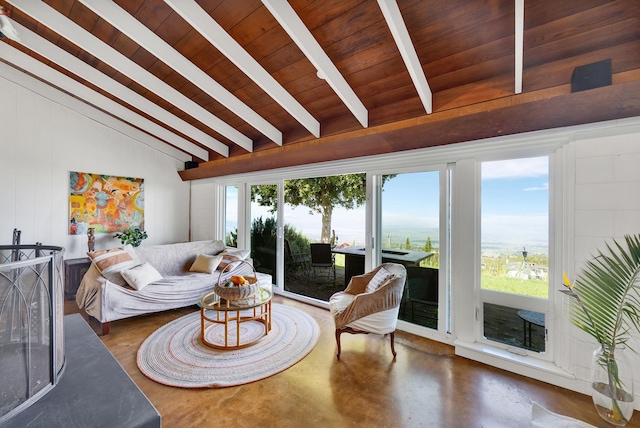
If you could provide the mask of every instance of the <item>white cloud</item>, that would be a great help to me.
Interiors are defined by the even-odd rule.
[[[549,171],[548,162],[548,157],[543,157],[516,159],[511,159],[499,161],[484,162],[482,168],[482,179],[515,178],[528,178],[548,175]]]
[[[539,187],[532,187],[524,188],[523,191],[548,191],[549,187],[549,183],[547,182],[548,183],[543,183],[543,185]]]

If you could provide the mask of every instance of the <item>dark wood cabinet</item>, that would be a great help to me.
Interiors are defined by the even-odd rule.
[[[80,258],[76,259],[69,259],[65,260],[65,297],[70,300],[74,299],[78,288],[83,277],[91,265],[91,260],[88,258]]]

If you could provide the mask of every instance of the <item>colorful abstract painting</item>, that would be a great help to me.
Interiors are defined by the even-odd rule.
[[[144,230],[144,180],[140,178],[121,177],[80,172],[70,172],[69,191],[69,235],[85,235],[90,227],[94,228],[95,233],[111,233],[125,230],[134,227]]]

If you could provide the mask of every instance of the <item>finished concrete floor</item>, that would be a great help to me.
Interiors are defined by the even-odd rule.
[[[397,359],[393,361],[387,337],[342,334],[342,354],[339,362],[335,356],[334,326],[328,311],[276,295],[274,301],[300,309],[312,315],[320,325],[321,336],[315,349],[299,363],[280,373],[255,383],[220,389],[183,389],[161,385],[145,377],[136,366],[136,351],[146,337],[159,327],[179,317],[197,311],[195,307],[186,308],[112,322],[110,334],[101,338],[103,342],[162,415],[163,427],[476,427],[531,427],[531,402],[535,401],[552,411],[577,418],[598,427],[611,427],[596,414],[590,397],[455,356],[451,347],[401,332],[396,334]],[[636,414],[628,427],[640,427],[640,416]],[[73,302],[67,302],[66,312],[78,311]]]

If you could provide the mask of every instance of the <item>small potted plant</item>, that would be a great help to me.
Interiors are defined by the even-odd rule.
[[[613,246],[607,245],[607,253],[599,252],[593,260],[588,261],[584,270],[572,284],[564,274],[564,284],[567,288],[561,291],[570,296],[570,321],[577,327],[593,337],[599,344],[592,357],[591,376],[592,396],[596,409],[602,418],[613,425],[622,426],[627,424],[634,410],[634,402],[632,368],[625,351],[633,334],[640,329],[640,235],[625,236],[626,246],[615,241]]]
[[[147,232],[136,227],[134,229],[133,227],[124,231],[116,233],[114,237],[120,240],[123,245],[130,244],[134,247],[138,247],[144,239],[148,238]]]

